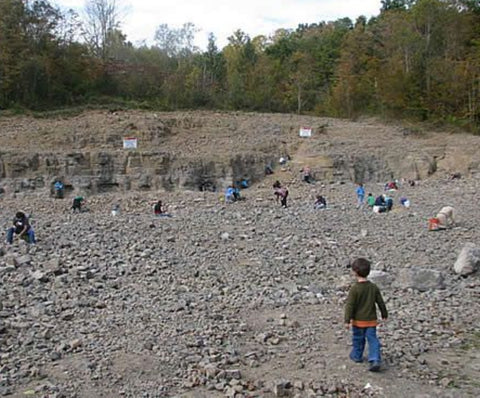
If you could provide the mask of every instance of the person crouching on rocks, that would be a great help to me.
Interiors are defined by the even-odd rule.
[[[82,206],[85,202],[85,199],[81,196],[76,196],[73,200],[72,206],[71,208],[73,213],[74,213],[78,211],[80,213],[82,210]]]
[[[166,213],[166,211],[161,200],[158,200],[156,204],[154,206],[154,212],[155,216],[160,217],[172,217],[171,214]]]
[[[64,185],[61,181],[57,180],[54,185],[55,198],[63,199],[64,197]]]
[[[111,211],[111,215],[115,217],[116,216],[120,215],[121,211],[120,205],[117,203],[118,204],[114,204]]]
[[[302,177],[303,181],[310,184],[311,183],[313,183],[313,180],[311,170],[309,166],[305,166],[299,171],[302,173]]]
[[[7,234],[6,241],[8,244],[12,244],[13,240],[14,234],[19,236],[20,238],[25,239],[28,243],[32,244],[36,243],[34,231],[30,224],[27,216],[23,212],[19,211],[16,214],[13,220],[13,226],[7,230]]]
[[[326,209],[327,205],[326,200],[322,195],[317,195],[316,200],[314,203],[314,209]]]
[[[386,212],[387,208],[386,206],[385,195],[379,195],[375,200],[373,208],[373,211],[377,213],[381,213]]]
[[[235,202],[235,188],[231,185],[230,185],[226,188],[225,193],[225,203],[231,203]]]
[[[367,200],[367,204],[369,208],[373,208],[373,207],[375,204],[375,197],[371,194],[373,193],[368,193]]]
[[[285,208],[287,207],[287,198],[289,193],[287,188],[286,187],[282,187],[280,183],[278,181],[273,185],[274,189],[274,194],[276,197],[278,202],[279,199],[281,202],[281,206]]]

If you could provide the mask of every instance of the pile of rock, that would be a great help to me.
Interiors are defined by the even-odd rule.
[[[68,201],[32,196],[2,200],[2,224],[7,228],[14,211],[35,209],[33,221],[39,243],[33,247],[18,241],[0,248],[0,395],[37,394],[47,396],[202,396],[217,397],[412,396],[423,393],[432,396],[479,395],[475,372],[479,365],[478,348],[479,306],[478,247],[467,242],[480,242],[480,234],[476,228],[478,180],[460,180],[439,198],[434,195],[441,188],[440,182],[426,182],[421,186],[403,188],[413,204],[409,209],[397,207],[386,215],[355,209],[354,184],[333,185],[320,188],[331,206],[322,212],[312,210],[317,186],[295,183],[290,186],[290,206],[284,210],[274,200],[270,187],[260,185],[245,191],[247,200],[228,205],[219,202],[217,194],[189,192],[161,193],[163,201],[170,204],[171,218],[154,218],[151,206],[158,198],[152,193],[96,196],[88,199],[89,212],[70,215]],[[375,265],[371,278],[381,286],[391,317],[379,332],[383,344],[384,372],[371,377],[363,366],[348,362],[349,336],[342,328],[343,306],[351,279],[346,263],[355,256],[366,256]],[[426,219],[447,202],[458,209],[458,225],[445,231],[427,231]],[[114,218],[110,214],[111,204],[120,202],[122,213]],[[366,189],[374,191],[382,188],[373,184]]]

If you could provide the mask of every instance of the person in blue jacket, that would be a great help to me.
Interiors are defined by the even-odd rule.
[[[235,188],[231,185],[229,186],[228,186],[225,192],[225,202],[228,203],[233,203],[235,200]]]
[[[357,208],[361,208],[363,206],[365,195],[365,190],[362,183],[358,183],[358,185],[356,189],[357,201]]]
[[[55,197],[56,198],[63,198],[64,196],[64,185],[61,181],[57,180],[54,185]]]

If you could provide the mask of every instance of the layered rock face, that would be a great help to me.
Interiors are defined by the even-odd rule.
[[[436,173],[460,172],[465,175],[477,172],[480,162],[480,156],[475,150],[479,141],[477,137],[428,133],[412,135],[399,128],[372,122],[353,122],[305,116],[200,112],[168,113],[156,113],[135,111],[114,113],[97,111],[66,119],[0,118],[0,186],[5,191],[15,192],[38,189],[50,189],[55,179],[63,179],[67,189],[90,193],[113,191],[174,189],[204,190],[213,191],[222,189],[231,182],[244,178],[253,183],[262,179],[266,164],[278,169],[278,158],[291,154],[292,160],[286,167],[295,172],[307,164],[311,167],[316,179],[328,182],[380,182],[395,178],[423,179]],[[124,137],[135,137],[138,141],[138,149],[123,149],[122,145]],[[300,138],[297,133],[302,126],[312,127],[312,138]]]
[[[86,151],[80,152],[39,154],[25,153],[18,155],[7,153],[1,155],[4,184],[16,191],[50,188],[56,179],[60,179],[65,182],[67,190],[73,189],[95,193],[117,190],[121,191],[161,189],[170,190],[178,188],[213,191],[234,180],[247,176],[251,180],[257,180],[262,177],[265,164],[274,161],[270,155],[235,155],[228,161],[218,161],[208,158],[200,158],[177,157],[171,153],[151,151],[126,152],[114,151]]]

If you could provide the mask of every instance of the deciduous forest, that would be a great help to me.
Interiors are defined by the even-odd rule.
[[[346,18],[278,30],[270,36],[251,37],[241,30],[233,31],[225,48],[218,48],[215,37],[210,35],[207,50],[201,51],[192,44],[196,30],[194,24],[186,23],[178,30],[165,24],[159,25],[152,45],[133,45],[121,30],[121,20],[114,0],[88,0],[81,16],[72,11],[64,11],[47,1],[0,0],[0,109],[46,110],[90,104],[123,103],[142,108],[165,110],[188,109],[210,109],[302,113],[353,118],[363,115],[451,123],[473,132],[480,132],[480,2],[476,0],[384,0],[377,16],[370,19],[361,16],[355,21]]]

